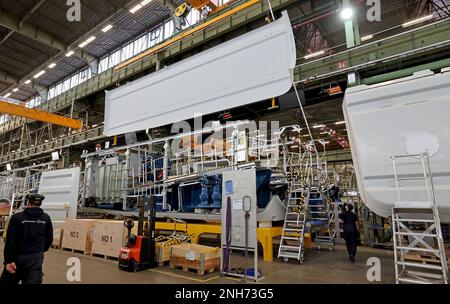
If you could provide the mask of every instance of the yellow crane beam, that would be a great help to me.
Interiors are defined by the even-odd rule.
[[[4,98],[0,98],[0,114],[5,114],[22,117],[35,120],[57,125],[67,127],[74,129],[79,129],[83,126],[82,120],[75,119],[32,108],[29,108],[25,106],[20,104],[16,104],[9,102]]]

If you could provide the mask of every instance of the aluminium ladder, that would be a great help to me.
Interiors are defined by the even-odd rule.
[[[394,202],[392,210],[392,221],[396,283],[434,284],[432,283],[444,284],[448,284],[448,268],[440,222],[439,214],[435,195],[429,153],[422,153],[424,154],[392,156],[394,172],[394,178],[398,201]],[[413,181],[415,180],[422,180],[425,184],[427,201],[402,201],[401,196],[401,181]],[[423,174],[414,175],[410,174],[399,177],[398,169],[399,165],[397,162],[401,159],[407,159],[411,165],[411,160],[416,161],[421,167]],[[418,187],[415,183],[413,187]],[[423,259],[424,255],[428,258]]]
[[[307,202],[308,196],[308,192],[302,188],[302,185],[293,181],[291,185],[289,197],[286,207],[285,219],[282,232],[278,255],[278,258],[283,258],[286,262],[290,258],[298,260],[301,265],[304,260],[304,237],[306,217],[305,203]]]
[[[316,249],[321,249],[322,246],[328,246],[329,251],[334,251],[335,239],[334,233],[331,226],[332,222],[332,218],[330,212],[328,203],[326,197],[324,197],[323,191],[317,187],[310,187],[309,193],[308,208],[308,212],[310,216],[311,226],[315,228],[316,231],[315,242]]]

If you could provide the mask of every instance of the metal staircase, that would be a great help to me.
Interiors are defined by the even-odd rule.
[[[394,253],[396,283],[435,284],[448,284],[448,279],[449,273],[440,222],[439,213],[436,201],[430,162],[430,158],[427,152],[423,154],[411,155],[392,156],[395,183],[398,201],[394,203],[392,210]],[[427,201],[402,201],[401,196],[401,181],[410,182],[415,180],[424,181],[426,191]],[[408,165],[415,161],[420,165],[424,175],[409,174],[399,175],[398,170],[399,165],[397,162],[404,159],[408,159]],[[416,182],[413,187],[418,187]]]
[[[291,184],[289,197],[286,208],[285,220],[283,227],[280,246],[279,247],[278,258],[282,258],[287,262],[290,258],[297,259],[301,265],[304,260],[304,238],[306,215],[306,206],[305,204],[308,200],[309,194],[307,190],[305,191],[301,184],[293,181]]]
[[[321,249],[322,246],[327,247],[330,251],[334,250],[334,233],[331,226],[332,224],[332,220],[331,215],[326,197],[324,197],[323,191],[318,187],[310,187],[309,193],[308,204],[308,212],[310,216],[310,219],[312,230],[316,232],[315,245],[317,249]]]

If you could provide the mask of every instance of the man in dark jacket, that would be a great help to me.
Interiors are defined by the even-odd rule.
[[[26,207],[24,211],[13,215],[10,219],[7,230],[6,240],[4,250],[4,263],[5,267],[0,279],[0,284],[18,284],[20,281],[23,284],[41,284],[43,275],[42,268],[44,256],[44,252],[48,251],[53,241],[53,229],[51,220],[49,215],[45,213],[40,207],[45,196],[37,194],[29,194],[26,198]]]
[[[356,214],[352,212],[353,208],[352,204],[344,204],[344,211],[339,215],[340,221],[343,225],[343,232],[345,241],[349,256],[350,261],[354,263],[357,250],[357,243],[359,232],[358,222],[358,218]]]

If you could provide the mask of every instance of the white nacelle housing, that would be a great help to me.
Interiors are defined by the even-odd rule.
[[[371,86],[363,85],[348,89],[345,95],[343,107],[358,185],[363,201],[374,212],[385,217],[390,215],[393,202],[398,200],[394,180],[394,173],[391,155],[405,155],[422,153],[428,151],[431,156],[431,164],[437,200],[441,217],[441,221],[450,222],[450,71],[435,74],[428,70],[416,73],[412,76]],[[424,180],[401,181],[401,201],[427,201],[427,195]],[[401,177],[416,177],[423,176],[422,167],[412,159],[405,159],[398,162],[397,171]]]

